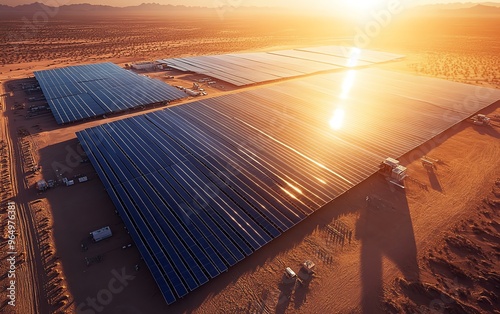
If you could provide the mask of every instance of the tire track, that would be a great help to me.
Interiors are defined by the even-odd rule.
[[[18,178],[23,178],[24,176],[22,163],[17,161],[22,159],[18,145],[15,145],[14,141],[17,137],[15,130],[9,130],[9,121],[5,117],[4,124],[5,139],[11,160],[10,168],[13,198],[12,198],[16,205],[16,219],[18,235],[17,238],[18,247],[18,252],[24,252],[25,263],[19,265],[16,271],[16,312],[24,314],[34,314],[41,313],[40,303],[41,299],[41,287],[38,274],[41,270],[43,275],[43,268],[40,268],[41,262],[37,253],[36,230],[33,223],[33,217],[27,206],[25,201],[20,197],[19,192],[27,188],[24,180],[18,180]]]

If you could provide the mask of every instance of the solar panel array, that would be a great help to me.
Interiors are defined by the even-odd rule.
[[[248,53],[165,59],[157,61],[179,70],[198,73],[213,77],[237,86],[241,86],[325,71],[346,68],[371,65],[375,63],[390,61],[404,57],[404,56],[390,53],[339,46],[326,46],[320,47],[307,48],[269,52]]]
[[[322,46],[320,47],[316,47],[297,49],[299,51],[311,52],[323,54],[333,56],[340,56],[347,57],[350,59],[374,63],[378,63],[391,61],[405,57],[402,55],[386,52],[370,50],[362,49],[349,49],[349,47],[341,46]]]
[[[500,98],[500,90],[484,89],[462,84],[372,69],[363,69],[315,76],[234,94],[207,99],[146,114],[83,130],[77,136],[146,262],[167,303],[171,303],[223,272],[290,228],[324,205],[376,172],[381,161],[389,156],[397,158],[442,132],[470,115]]]
[[[114,112],[118,112],[145,105],[178,99],[186,97],[185,93],[160,81],[141,76],[121,68],[113,63],[100,63],[98,64],[82,65],[34,72],[35,76],[39,83],[46,99],[58,124],[62,124],[94,117]]]

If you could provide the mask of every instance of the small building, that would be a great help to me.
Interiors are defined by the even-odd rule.
[[[91,236],[94,242],[98,242],[112,236],[112,232],[109,226],[107,226],[100,229],[94,231],[90,233]]]
[[[151,71],[157,69],[157,65],[155,62],[147,61],[145,62],[141,62],[133,63],[131,64],[131,68],[138,70],[140,70]]]
[[[189,96],[196,97],[201,95],[201,92],[190,89],[185,89],[185,94],[186,92]]]

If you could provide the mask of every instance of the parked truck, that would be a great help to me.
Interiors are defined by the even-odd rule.
[[[387,157],[380,165],[380,171],[386,178],[390,182],[400,187],[404,187],[404,180],[407,176],[407,168],[401,165],[399,161],[393,158]]]

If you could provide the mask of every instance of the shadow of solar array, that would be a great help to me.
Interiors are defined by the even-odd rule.
[[[77,133],[80,143],[91,161],[151,272],[168,304],[182,297],[251,254],[323,206],[377,171],[379,163],[388,156],[398,157],[429,140],[470,115],[500,98],[500,90],[481,89],[481,93],[473,86],[373,69],[364,69],[311,77],[238,93],[195,102],[87,129]],[[343,111],[343,125],[333,129],[329,119],[339,111]],[[469,95],[476,95],[474,106],[470,106]]]
[[[385,62],[401,58],[404,56],[390,53],[339,46],[325,46],[270,52],[248,53],[177,58],[158,60],[158,62],[166,64],[171,67],[183,71],[188,71],[207,75],[238,86],[242,86],[269,81],[337,69],[371,65],[375,63]]]
[[[99,116],[109,113],[118,112],[141,106],[184,98],[186,96],[183,92],[160,81],[141,76],[121,68],[113,63],[101,63],[88,65],[72,66],[58,69],[38,71],[33,72],[39,83],[46,99],[58,124],[62,124]]]

